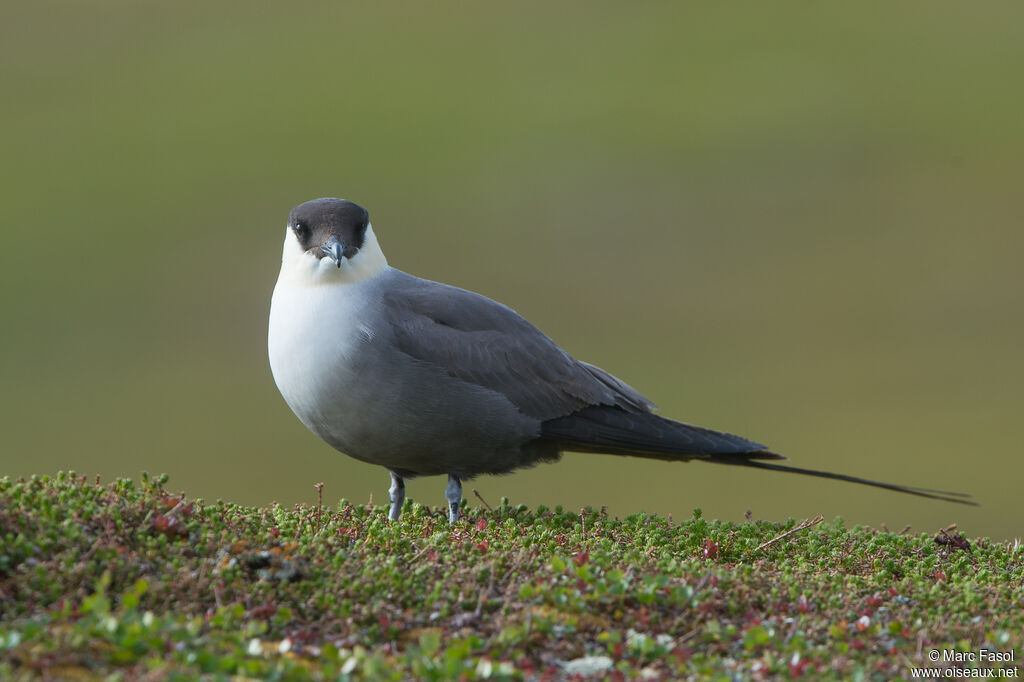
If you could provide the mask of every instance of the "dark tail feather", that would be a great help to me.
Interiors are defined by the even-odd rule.
[[[760,461],[786,459],[761,444],[733,435],[666,419],[648,412],[627,412],[621,408],[608,406],[592,406],[563,417],[542,422],[540,438],[555,442],[564,450],[632,456],[669,461],[687,461],[693,459],[722,464],[751,467],[857,483],[923,497],[974,506],[978,506],[967,494],[886,483],[842,474],[800,468]]]
[[[737,466],[743,466],[838,480],[876,487],[928,498],[973,506],[980,506],[977,502],[970,499],[970,495],[964,493],[929,489],[882,482],[836,473],[806,469],[745,459],[741,457],[713,457],[704,461]]]
[[[591,406],[566,416],[542,422],[540,438],[558,443],[561,449],[597,453],[614,454],[672,461],[684,461],[690,459],[707,459],[719,455],[737,455],[754,459],[786,459],[769,451],[765,446],[735,435],[695,426],[663,418],[648,412],[627,412],[621,408],[608,406]]]

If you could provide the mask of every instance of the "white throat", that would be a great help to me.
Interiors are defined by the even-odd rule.
[[[360,282],[377,276],[388,268],[388,263],[379,245],[371,225],[367,224],[363,244],[354,257],[343,259],[340,268],[331,257],[322,257],[318,250],[314,253],[309,253],[302,248],[291,229],[286,229],[278,287],[284,285],[295,286],[329,284],[350,284]]]

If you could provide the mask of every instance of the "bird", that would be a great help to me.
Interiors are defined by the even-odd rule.
[[[321,197],[295,206],[287,220],[280,272],[271,299],[268,336],[269,361],[275,383],[288,406],[311,432],[340,452],[358,460],[385,467],[390,473],[388,519],[398,521],[405,501],[405,480],[421,476],[447,475],[445,494],[450,524],[459,521],[463,482],[481,474],[500,474],[558,459],[564,451],[620,455],[677,462],[699,461],[835,479],[963,504],[975,504],[966,494],[886,483],[847,475],[777,464],[786,457],[746,438],[654,415],[654,404],[634,388],[599,367],[573,358],[549,337],[509,307],[474,292],[417,277],[389,265],[371,225],[368,211],[352,201]]]

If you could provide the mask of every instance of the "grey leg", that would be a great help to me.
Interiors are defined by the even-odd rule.
[[[449,517],[450,523],[456,523],[459,519],[459,510],[462,497],[462,487],[460,479],[450,474],[445,494],[449,509]]]
[[[389,520],[393,521],[397,521],[401,513],[405,497],[405,484],[403,479],[393,472],[390,472],[391,480],[391,484],[389,491],[391,504],[389,514]]]

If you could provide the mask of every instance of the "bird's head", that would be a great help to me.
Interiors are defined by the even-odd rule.
[[[299,280],[306,279],[309,283],[354,282],[373,277],[387,267],[387,263],[374,235],[367,210],[351,201],[334,198],[320,198],[303,203],[293,209],[289,217],[282,259],[282,274]]]

